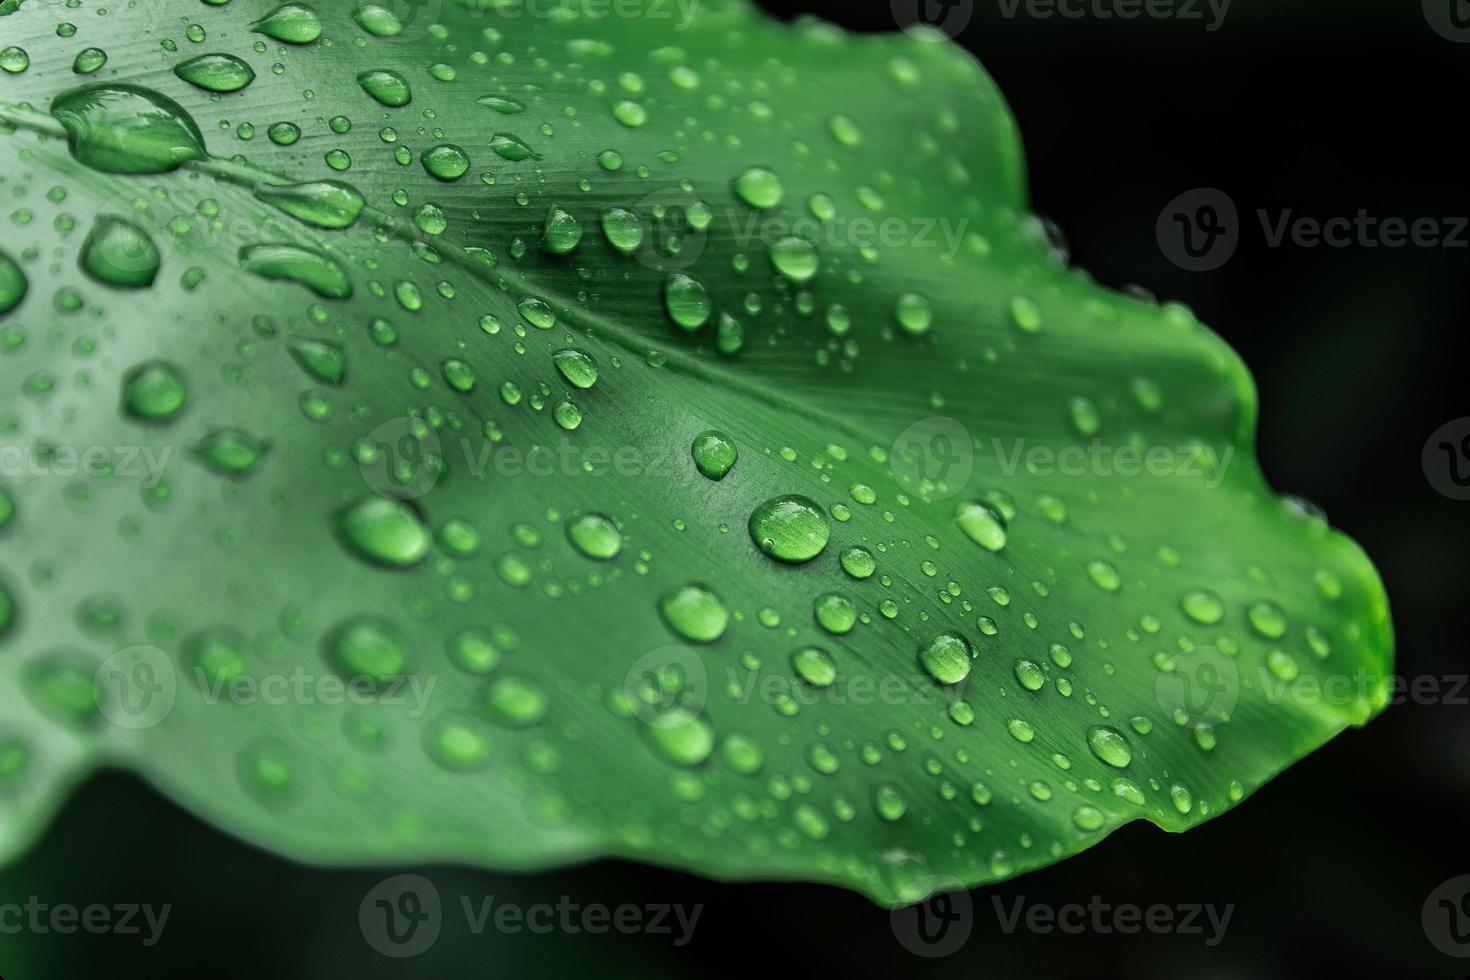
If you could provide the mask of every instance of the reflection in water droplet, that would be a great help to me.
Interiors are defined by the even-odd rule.
[[[84,87],[62,94],[52,101],[51,112],[67,132],[70,153],[83,165],[109,173],[150,174],[169,172],[187,161],[205,158],[202,133],[183,107],[159,93],[137,86],[122,84],[103,84]]]
[[[238,91],[249,85],[255,79],[255,73],[249,65],[235,56],[221,53],[213,53],[196,57],[176,66],[173,72],[181,79],[205,90],[218,93],[228,93]]]
[[[149,235],[139,227],[123,219],[105,215],[97,218],[80,251],[79,264],[84,271],[100,282],[119,288],[145,288],[152,285],[160,268],[161,257]]]
[[[301,247],[283,244],[261,244],[241,247],[239,254],[241,268],[269,280],[296,282],[322,297],[333,299],[348,299],[354,291],[346,272],[336,260],[322,253]]]
[[[722,433],[715,430],[708,430],[697,437],[692,446],[692,457],[699,472],[708,479],[718,481],[728,474],[738,460],[738,451],[732,441]]]
[[[804,496],[792,494],[780,496],[767,501],[753,512],[749,521],[749,531],[753,540],[764,553],[782,562],[797,564],[812,560],[824,550],[830,537],[830,529],[818,505]]]
[[[971,669],[971,650],[966,640],[957,633],[946,632],[937,635],[922,646],[919,652],[919,661],[924,670],[937,682],[944,685],[958,684],[969,676]]]

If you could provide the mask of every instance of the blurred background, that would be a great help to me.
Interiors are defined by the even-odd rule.
[[[95,976],[218,977],[746,976],[754,972],[935,976],[1147,977],[1470,976],[1470,961],[1442,953],[1421,914],[1439,885],[1470,870],[1470,850],[1459,836],[1470,808],[1470,685],[1466,685],[1470,506],[1433,490],[1420,456],[1435,429],[1470,413],[1466,330],[1470,322],[1470,229],[1454,243],[1393,248],[1361,238],[1340,247],[1273,244],[1257,216],[1434,219],[1445,236],[1470,212],[1458,98],[1470,88],[1470,7],[1461,0],[1360,4],[1297,0],[1178,0],[1175,17],[1107,18],[1127,0],[1072,0],[1057,6],[1024,0],[952,0],[940,15],[997,80],[1018,119],[1028,155],[1034,208],[1065,231],[1075,262],[1112,287],[1135,285],[1190,306],[1244,356],[1260,387],[1262,468],[1278,490],[1310,499],[1372,555],[1386,581],[1397,625],[1400,675],[1436,682],[1440,694],[1394,707],[1367,729],[1346,733],[1232,812],[1180,837],[1135,824],[1061,865],[973,895],[956,950],[940,957],[915,955],[912,925],[852,894],[807,884],[716,884],[676,873],[610,862],[533,876],[423,867],[446,903],[475,902],[702,905],[691,942],[674,935],[481,934],[447,926],[431,950],[409,961],[380,956],[358,930],[358,904],[390,871],[304,868],[242,845],[199,823],[130,777],[108,774],[83,786],[37,849],[0,876],[0,900],[40,893],[55,901],[172,905],[163,940],[149,948],[137,936],[7,935],[0,924],[2,980]],[[1113,903],[1234,906],[1221,943],[1204,933],[1006,932],[996,905],[1086,903],[1096,894]],[[1200,187],[1222,190],[1239,212],[1236,250],[1208,272],[1181,269],[1155,227],[1175,199],[1197,212]],[[894,30],[889,0],[762,0],[778,16],[816,14],[855,30]],[[930,911],[959,916],[964,899]],[[1459,922],[1470,940],[1470,905]]]

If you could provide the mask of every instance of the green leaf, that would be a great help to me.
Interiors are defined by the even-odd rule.
[[[441,859],[526,869],[612,854],[732,878],[783,877],[836,882],[888,903],[1022,873],[1083,849],[1136,818],[1181,831],[1228,809],[1290,763],[1386,705],[1392,642],[1383,588],[1363,554],[1305,506],[1272,496],[1251,456],[1257,402],[1238,358],[1182,306],[1112,293],[1071,268],[1027,209],[1019,139],[995,86],[962,51],[929,37],[853,37],[818,22],[781,26],[742,2],[647,6],[640,17],[537,16],[508,2],[346,7],[176,3],[124,5],[58,39],[59,7],[24,4],[6,22],[29,67],[0,76],[0,187],[10,210],[0,265],[0,853],[31,841],[72,784],[102,764],[131,768],[202,816],[262,846],[319,863]],[[70,66],[83,47],[105,47],[107,71],[81,78]]]

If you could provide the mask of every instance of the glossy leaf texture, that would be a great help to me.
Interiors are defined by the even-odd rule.
[[[0,851],[12,855],[36,836],[73,783],[103,764],[133,769],[204,818],[259,845],[312,862],[389,863],[435,859],[529,869],[611,854],[726,877],[836,882],[887,904],[1012,876],[1081,851],[1132,819],[1182,831],[1230,808],[1293,761],[1385,706],[1392,645],[1385,595],[1366,557],[1307,506],[1271,494],[1252,457],[1256,396],[1240,359],[1184,307],[1106,290],[1069,265],[1053,231],[1028,213],[1020,140],[996,86],[966,54],[937,36],[851,36],[815,21],[783,26],[742,2],[648,3],[635,18],[511,3],[301,4],[161,2],[100,8],[22,3],[5,18],[14,67],[0,74],[0,447]]]

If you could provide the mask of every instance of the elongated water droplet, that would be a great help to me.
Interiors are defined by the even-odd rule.
[[[792,236],[782,239],[771,246],[770,255],[773,265],[778,272],[797,283],[806,283],[815,277],[820,267],[820,260],[816,247],[804,239]]]
[[[398,72],[387,69],[376,69],[362,72],[356,77],[361,88],[370,96],[382,105],[392,108],[406,106],[412,99],[412,92],[408,81]]]
[[[381,4],[369,2],[359,5],[353,13],[353,17],[362,29],[377,37],[393,37],[402,33],[403,24],[396,14],[389,8]]]
[[[556,352],[553,356],[553,362],[561,374],[570,384],[579,389],[591,389],[596,383],[599,376],[597,366],[591,355],[582,350],[574,348],[566,348]]]
[[[417,564],[427,555],[431,541],[431,536],[420,515],[406,502],[383,497],[372,496],[365,498],[342,512],[338,519],[338,531],[344,543],[361,557],[381,565],[404,568]]]
[[[363,195],[350,185],[336,181],[316,181],[289,185],[259,185],[253,190],[256,198],[308,224],[325,229],[341,229],[350,227],[356,222],[366,204]]]
[[[973,501],[960,506],[956,516],[956,522],[969,538],[989,551],[998,552],[1004,548],[1007,542],[1007,528],[1005,520],[1000,513],[989,505],[978,501]]]
[[[490,139],[489,144],[490,149],[503,159],[513,162],[521,162],[527,160],[540,160],[541,156],[534,151],[523,141],[511,134],[505,133],[497,133]]]
[[[583,231],[575,217],[558,206],[553,206],[548,210],[542,242],[543,249],[550,254],[564,255],[573,251],[581,241]]]
[[[1218,623],[1224,618],[1225,608],[1218,595],[1205,589],[1186,594],[1181,601],[1181,608],[1189,618],[1204,625],[1212,625]]]
[[[609,208],[603,212],[602,219],[603,232],[609,243],[620,252],[630,255],[636,251],[642,243],[644,234],[641,220],[634,212],[621,208]]]
[[[52,101],[51,112],[67,132],[70,153],[83,165],[108,173],[151,174],[170,172],[185,162],[206,157],[202,136],[195,122],[181,106],[159,93],[138,86],[104,83],[66,92]]]
[[[857,610],[852,600],[842,594],[832,593],[819,596],[814,603],[814,617],[821,628],[830,633],[840,635],[850,632],[857,623]]]
[[[251,30],[265,35],[283,43],[299,45],[309,44],[319,39],[322,33],[322,25],[319,15],[310,7],[297,3],[285,3],[251,25]]]
[[[211,430],[190,449],[192,456],[217,474],[234,478],[244,478],[255,468],[270,448],[270,444],[236,428],[217,428]]]
[[[502,725],[514,728],[528,727],[536,724],[544,718],[550,706],[549,698],[539,684],[527,678],[512,675],[498,678],[486,688],[485,705],[491,716]]]
[[[797,564],[812,560],[824,550],[830,537],[830,528],[818,505],[807,497],[792,494],[780,496],[767,501],[753,512],[749,521],[749,532],[756,545],[768,555],[782,562]]]
[[[899,298],[896,308],[896,318],[903,331],[915,337],[925,334],[932,328],[933,316],[932,306],[927,298],[915,293],[908,293]]]
[[[1253,630],[1259,635],[1268,639],[1277,639],[1284,635],[1288,625],[1286,616],[1280,607],[1270,602],[1259,602],[1251,606],[1247,612],[1247,618]]]
[[[502,114],[515,114],[525,111],[525,105],[512,99],[488,94],[477,99],[478,104]]]
[[[351,282],[343,268],[331,257],[306,248],[283,244],[265,244],[241,247],[239,257],[241,268],[269,280],[296,282],[322,297],[334,299],[348,299],[353,293]]]
[[[218,93],[228,93],[238,91],[249,85],[255,79],[255,72],[248,64],[235,56],[221,53],[214,53],[199,56],[176,66],[173,71],[179,78],[202,89]]]
[[[660,755],[667,761],[683,767],[692,767],[702,764],[713,751],[715,739],[712,727],[702,718],[684,709],[680,709],[660,716],[658,725],[649,726],[646,730],[650,740]]]
[[[829,687],[835,682],[837,675],[836,663],[830,653],[818,647],[805,647],[795,652],[791,659],[793,670],[802,680],[814,687],[821,688]]]
[[[73,63],[73,72],[82,75],[91,74],[101,69],[106,64],[108,57],[105,51],[96,47],[89,47],[78,53]]]

